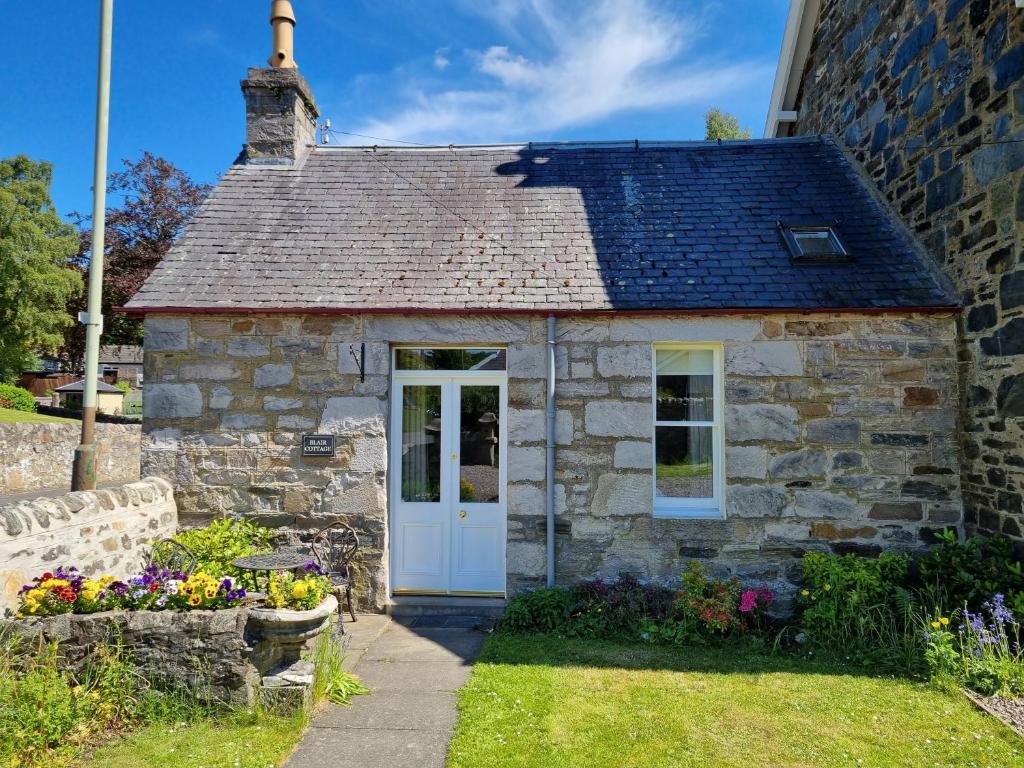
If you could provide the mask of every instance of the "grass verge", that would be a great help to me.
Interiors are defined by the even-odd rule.
[[[75,420],[42,414],[10,409],[0,408],[0,423],[75,423]]]
[[[669,648],[611,642],[497,634],[488,640],[474,668],[473,677],[459,694],[459,720],[449,753],[450,768],[599,768],[715,766],[1021,766],[1024,762],[1024,744],[1009,728],[975,709],[966,699],[907,679],[868,676],[840,665],[773,655],[737,648]]]

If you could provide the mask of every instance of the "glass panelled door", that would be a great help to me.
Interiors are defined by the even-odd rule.
[[[391,529],[392,589],[397,594],[504,594],[505,584],[506,507],[505,498],[505,376],[487,368],[443,373],[435,370],[402,370],[402,360],[413,360],[413,350],[396,350],[398,355],[392,395],[391,456]],[[492,358],[468,355],[494,365]],[[421,367],[422,354],[415,358]]]

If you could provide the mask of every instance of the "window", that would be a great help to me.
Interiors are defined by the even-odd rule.
[[[501,348],[442,348],[396,348],[395,353],[395,365],[397,370],[478,371],[504,371],[506,362],[506,350]]]
[[[654,350],[654,512],[656,516],[675,517],[721,517],[722,439],[722,404],[721,347],[709,345],[657,345]]]
[[[794,261],[806,263],[844,261],[848,261],[850,257],[834,229],[830,226],[825,225],[815,226],[787,226],[780,222],[779,226],[784,240]]]

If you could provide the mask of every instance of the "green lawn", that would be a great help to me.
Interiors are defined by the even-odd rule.
[[[70,423],[76,420],[40,414],[8,409],[0,408],[0,423]]]
[[[911,680],[868,677],[842,667],[736,649],[663,648],[583,640],[503,636],[491,636],[474,668],[473,678],[459,693],[460,719],[449,751],[450,768],[642,768],[698,766],[806,766],[1024,766],[1024,743],[1007,727],[980,712],[960,696],[946,694]]]
[[[143,727],[109,746],[98,748],[80,768],[139,768],[143,766],[158,766],[162,768],[277,768],[293,750],[305,728],[304,716],[284,717],[269,715],[240,715],[232,718],[216,720],[200,720],[193,724],[172,724],[160,723]]]

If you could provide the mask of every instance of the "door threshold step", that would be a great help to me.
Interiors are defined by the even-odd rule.
[[[503,615],[506,607],[506,599],[502,597],[421,596],[407,595],[396,595],[391,598],[391,603],[387,608],[387,613],[394,618],[422,616],[454,616],[499,617]]]

